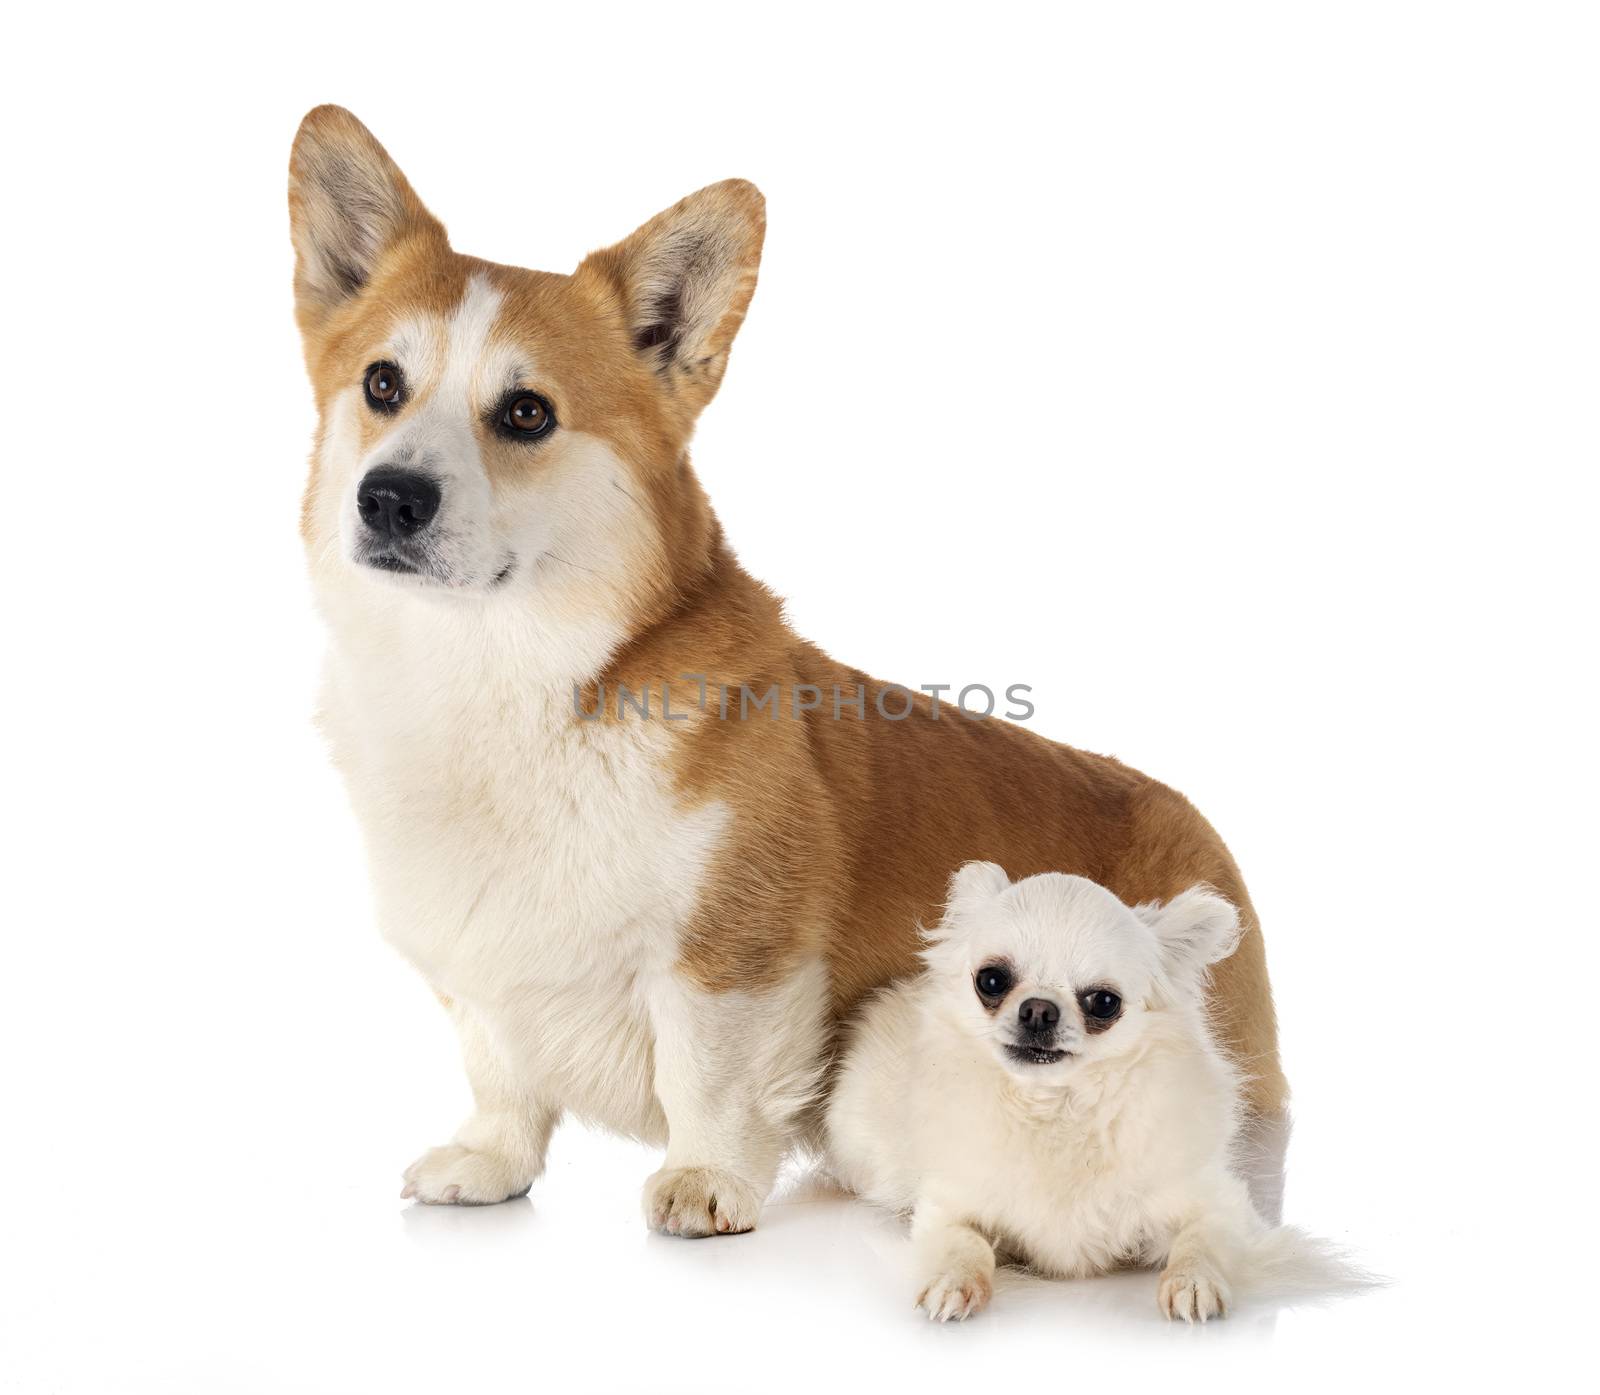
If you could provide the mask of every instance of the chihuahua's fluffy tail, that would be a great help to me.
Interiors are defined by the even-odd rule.
[[[1261,1230],[1249,1247],[1240,1283],[1253,1296],[1286,1300],[1306,1300],[1334,1297],[1382,1285],[1382,1279],[1356,1263],[1343,1248],[1290,1226],[1280,1226]]]

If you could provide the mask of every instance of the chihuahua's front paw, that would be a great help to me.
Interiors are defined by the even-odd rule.
[[[406,1169],[401,1197],[431,1204],[487,1205],[526,1195],[533,1180],[517,1170],[511,1162],[494,1152],[469,1148],[458,1143],[430,1149]]]
[[[1199,1271],[1168,1269],[1161,1274],[1158,1290],[1158,1307],[1170,1319],[1181,1319],[1190,1323],[1203,1322],[1224,1316],[1230,1299],[1226,1285],[1215,1275]]]
[[[916,1305],[925,1310],[931,1320],[942,1322],[964,1319],[982,1310],[992,1297],[992,1277],[987,1268],[958,1262],[930,1279],[916,1299]]]
[[[702,1237],[720,1233],[740,1233],[755,1227],[763,1197],[752,1187],[733,1174],[717,1168],[696,1166],[680,1168],[665,1168],[652,1175],[645,1184],[643,1200],[647,1223],[655,1230],[686,1237]]]

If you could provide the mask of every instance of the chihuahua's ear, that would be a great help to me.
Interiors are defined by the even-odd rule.
[[[1136,913],[1156,933],[1168,971],[1178,977],[1193,978],[1200,976],[1208,966],[1229,956],[1236,947],[1241,933],[1238,912],[1232,904],[1207,886],[1199,885],[1189,889],[1165,903],[1151,903],[1135,908]]]
[[[361,291],[385,256],[401,243],[414,238],[426,238],[448,248],[444,227],[428,212],[388,153],[358,119],[341,107],[326,104],[310,111],[300,124],[291,153],[289,183],[291,235],[296,254],[295,284],[296,312],[303,331],[315,331],[332,312]]]
[[[997,897],[1013,885],[1003,868],[992,862],[973,861],[965,864],[951,877],[946,903],[953,909],[975,907]]]
[[[922,932],[924,940],[929,947],[925,953],[928,963],[936,969],[946,962],[946,956],[958,955],[965,940],[963,929],[981,910],[1012,885],[1003,867],[991,862],[973,861],[963,865],[950,877],[943,916],[937,925]]]
[[[588,257],[577,270],[580,278],[592,278],[619,307],[635,352],[665,381],[692,416],[712,398],[725,370],[730,347],[744,317],[755,288],[765,230],[765,202],[757,187],[746,181],[734,179],[707,186],[650,220],[623,241]]]

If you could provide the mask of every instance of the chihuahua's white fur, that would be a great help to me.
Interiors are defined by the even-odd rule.
[[[1295,1232],[1265,1225],[1232,1165],[1241,1107],[1239,1074],[1214,1043],[1202,1005],[1206,968],[1232,951],[1239,931],[1235,908],[1202,886],[1165,903],[1128,907],[1100,884],[1053,872],[1012,883],[994,863],[972,863],[954,876],[945,917],[929,937],[923,974],[872,999],[853,1029],[825,1121],[830,1162],[840,1181],[871,1201],[911,1214],[919,1303],[935,1320],[963,1319],[988,1303],[998,1254],[1055,1277],[1081,1277],[1128,1265],[1162,1265],[1157,1302],[1167,1316],[1202,1322],[1225,1313],[1237,1291],[1282,1282],[1290,1289],[1331,1270],[1328,1256]],[[1059,1005],[1058,1062],[1040,1064],[1013,1058],[1019,1005],[1033,997]],[[1121,997],[1121,1014],[1108,1029],[1091,1032],[1079,999],[1097,988]],[[1015,979],[999,1007],[984,1004],[974,987],[979,969],[1005,963]]]

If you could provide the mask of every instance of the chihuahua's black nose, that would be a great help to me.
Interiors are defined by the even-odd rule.
[[[1020,1005],[1018,1012],[1019,1024],[1024,1031],[1037,1034],[1054,1030],[1060,1022],[1060,1009],[1056,1003],[1040,998],[1029,998]]]
[[[398,538],[409,536],[423,529],[437,512],[441,502],[441,490],[433,480],[421,474],[386,466],[380,466],[371,470],[360,483],[357,493],[358,510],[365,526],[379,535]]]

